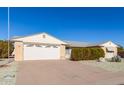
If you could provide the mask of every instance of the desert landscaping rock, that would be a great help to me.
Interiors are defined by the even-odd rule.
[[[117,72],[121,72],[119,71],[123,72],[124,70],[124,62],[123,61],[121,62],[90,62],[84,61],[86,62],[82,62],[80,63],[92,66],[97,67],[104,69],[108,71]]]
[[[0,85],[14,85],[16,82],[16,77],[17,67],[17,63],[13,62],[11,63],[10,63],[4,66],[0,67]]]

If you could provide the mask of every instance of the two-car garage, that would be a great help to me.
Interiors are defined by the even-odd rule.
[[[24,44],[24,60],[44,60],[48,59],[46,60],[53,59],[60,59],[60,46],[58,45],[45,45],[31,44]]]
[[[15,53],[14,53],[15,55],[15,61],[31,60],[52,60],[65,59],[65,49],[66,43],[52,36],[45,33],[40,33],[42,34],[38,34],[22,37],[21,37],[13,39],[15,48],[14,52],[15,51]]]

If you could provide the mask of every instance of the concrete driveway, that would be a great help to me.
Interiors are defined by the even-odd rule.
[[[16,84],[23,85],[58,85],[77,85],[94,84],[124,84],[124,73],[122,72],[113,72],[105,70],[101,68],[96,67],[85,64],[82,64],[78,62],[73,62],[65,60],[55,60],[53,61],[30,61],[20,62],[17,74]]]

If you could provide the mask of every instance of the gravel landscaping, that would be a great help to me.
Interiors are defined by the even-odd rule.
[[[16,82],[16,77],[17,67],[17,63],[16,62],[12,62],[10,63],[0,67],[0,85],[14,85]],[[3,60],[1,61],[0,62],[1,63],[7,63],[8,60]]]
[[[121,62],[99,62],[93,61],[95,62],[89,61],[84,61],[86,62],[81,61],[82,65],[83,64],[94,66],[105,69],[105,70],[115,72],[124,71],[124,60]]]

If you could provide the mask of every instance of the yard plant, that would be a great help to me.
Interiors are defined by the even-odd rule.
[[[8,56],[8,41],[6,41],[0,40],[0,58],[7,58]],[[9,42],[9,55],[11,55],[12,51],[13,53],[14,48],[13,44],[11,43],[13,42]]]
[[[104,50],[98,47],[94,47],[96,48],[72,48],[71,56],[71,60],[75,61],[84,60],[96,60],[100,58],[100,57],[104,57],[105,55]]]

